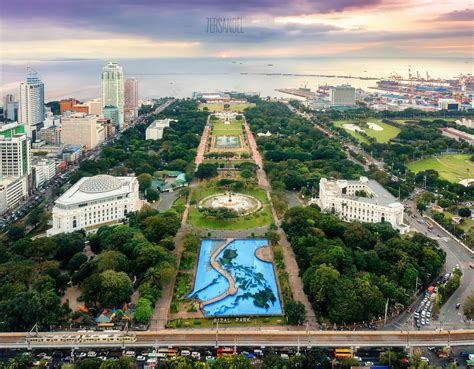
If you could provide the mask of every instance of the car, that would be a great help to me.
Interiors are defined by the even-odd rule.
[[[254,351],[254,355],[257,357],[263,357],[263,351],[258,349],[255,349]]]
[[[421,318],[420,323],[422,324],[420,325],[425,325],[426,323],[425,318]]]
[[[289,355],[285,353],[281,353],[280,356],[282,359],[287,360],[289,359]]]
[[[428,350],[431,351],[435,351],[436,349],[436,347],[432,346],[428,347]]]
[[[80,358],[84,358],[87,357],[87,353],[85,352],[81,352],[77,355],[79,359]]]
[[[191,353],[191,356],[193,359],[200,360],[201,356],[202,355],[198,352],[195,352],[195,351]]]
[[[362,360],[362,358],[358,356],[354,356],[353,358],[358,361],[361,362]]]
[[[131,357],[135,357],[135,355],[136,355],[134,351],[126,351],[124,354],[124,356]]]
[[[366,361],[364,364],[364,366],[369,367],[374,366],[374,363],[370,361]]]
[[[97,358],[102,361],[108,360],[107,359],[107,357],[105,356],[98,356]]]
[[[184,357],[187,357],[191,355],[190,351],[188,350],[181,350],[181,351],[180,355]]]
[[[208,355],[208,357],[207,355],[205,359],[206,361],[207,362],[213,361],[215,360],[214,356],[210,355]]]
[[[457,309],[459,309],[461,307],[461,303],[457,303],[455,307]]]
[[[146,357],[142,355],[138,355],[140,356],[137,356],[136,360],[140,362],[143,361],[147,360],[146,359]]]
[[[428,363],[430,362],[429,358],[422,356],[421,355],[420,360]]]
[[[427,319],[431,318],[431,313],[429,312],[426,313],[426,318],[429,318]]]
[[[94,351],[90,351],[87,353],[87,357],[92,358],[93,358],[97,357],[97,353]]]

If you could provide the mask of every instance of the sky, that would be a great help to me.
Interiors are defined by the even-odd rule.
[[[233,0],[12,0],[0,0],[0,60],[13,63],[25,61],[102,58],[233,57],[283,57],[336,55],[347,56],[387,56],[472,57],[474,41],[473,29],[474,9],[473,0]],[[238,33],[232,33],[207,27],[217,18],[234,18]]]

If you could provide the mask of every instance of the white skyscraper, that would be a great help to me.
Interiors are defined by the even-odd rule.
[[[103,89],[102,100],[102,106],[113,106],[118,108],[118,122],[114,122],[112,123],[122,130],[124,123],[124,91],[123,68],[114,62],[110,62],[102,69],[102,85]]]
[[[19,107],[18,118],[19,122],[25,125],[27,135],[34,141],[36,138],[36,133],[42,126],[44,119],[45,112],[44,105],[44,85],[37,73],[31,69],[28,69],[27,82],[20,84],[19,93]]]

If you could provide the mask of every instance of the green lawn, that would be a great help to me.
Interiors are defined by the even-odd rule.
[[[362,125],[361,127],[369,137],[373,137],[377,142],[382,143],[388,142],[392,138],[396,137],[400,131],[400,129],[387,124],[383,123],[381,119],[375,119],[369,118],[362,123],[368,122],[373,123],[383,128],[382,132],[371,129],[366,126]],[[346,131],[357,139],[361,142],[367,143],[367,139],[360,134],[352,130],[346,129]],[[338,127],[342,127],[343,124],[347,124],[354,123],[353,121],[335,121],[334,124]]]
[[[231,135],[238,136],[242,134],[243,133],[242,130],[238,129],[229,129],[221,130],[213,129],[212,134],[212,135],[217,136],[226,136]]]
[[[237,129],[242,130],[242,121],[233,121],[229,124],[226,124],[220,121],[217,123],[213,123],[213,130],[218,130]]]
[[[243,189],[238,192],[253,196],[262,202],[263,208],[256,213],[241,217],[229,219],[223,219],[205,218],[199,211],[195,205],[191,206],[188,217],[188,223],[200,228],[215,230],[230,230],[249,229],[264,226],[272,223],[273,219],[266,195],[265,191],[256,187],[255,189]],[[212,194],[224,192],[224,190],[215,187],[211,184],[193,190],[192,197],[192,202],[197,204],[199,200]]]
[[[456,183],[463,179],[469,178],[473,178],[474,174],[474,163],[469,160],[472,155],[466,154],[453,154],[451,155],[445,155],[434,157],[432,157],[408,163],[407,166],[412,172],[416,173],[430,169],[436,170],[439,174],[440,178]]]
[[[256,326],[269,325],[267,326],[276,325],[285,325],[285,319],[281,316],[269,316],[267,317],[251,317],[247,318],[235,317],[223,318],[219,319],[219,327],[237,327]],[[214,318],[204,318],[202,319],[181,319],[169,321],[167,324],[167,328],[184,328],[193,327],[204,328],[215,327],[217,323]]]
[[[219,112],[224,110],[224,103],[218,103],[214,104],[210,103],[200,103],[199,106],[199,110],[201,110],[205,107],[207,107],[209,111],[215,111]],[[238,111],[236,112],[243,111],[245,108],[250,107],[254,107],[255,105],[256,104],[252,103],[234,104],[231,102],[228,103],[230,106],[228,110],[233,111]]]
[[[348,133],[359,141],[359,142],[368,144],[369,142],[366,138],[357,132],[351,130],[345,129]],[[333,121],[334,125],[337,127],[343,128],[342,125],[347,123],[351,123],[348,121]]]

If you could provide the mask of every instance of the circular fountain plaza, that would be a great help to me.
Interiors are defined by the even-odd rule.
[[[208,196],[199,201],[198,206],[200,208],[225,208],[233,210],[241,216],[251,214],[256,212],[262,208],[262,204],[259,200],[252,196],[244,194],[238,193],[227,192],[225,193],[221,193]]]

